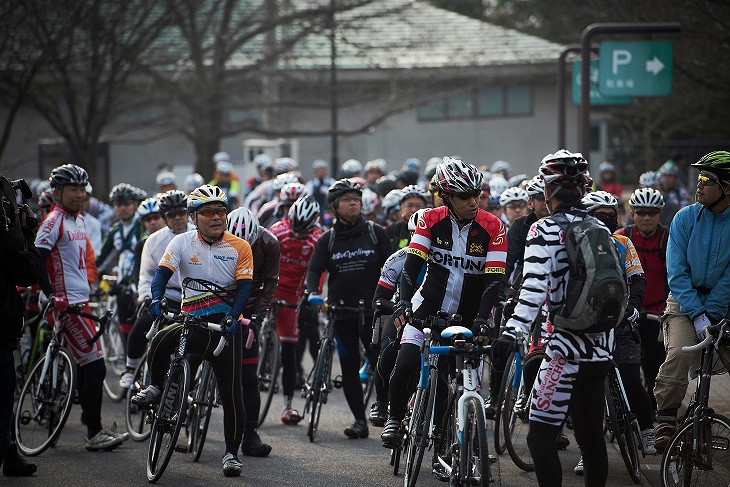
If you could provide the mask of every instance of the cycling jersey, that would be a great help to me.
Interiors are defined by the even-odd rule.
[[[102,245],[102,249],[97,257],[96,264],[99,270],[111,269],[115,264],[119,269],[118,278],[119,276],[118,284],[132,284],[132,278],[134,267],[134,249],[137,243],[145,233],[142,223],[137,214],[128,222],[117,221],[111,228]]]
[[[634,245],[641,262],[647,281],[653,283],[646,290],[642,307],[643,311],[657,314],[661,314],[664,310],[669,289],[668,288],[666,266],[666,249],[669,233],[669,229],[660,224],[652,237],[644,238],[634,225],[620,230],[616,233],[629,237]]]
[[[46,249],[51,253],[46,261],[46,267],[53,291],[58,296],[66,296],[70,305],[88,302],[90,292],[87,270],[87,256],[93,256],[93,250],[90,242],[85,232],[85,223],[82,215],[68,213],[59,206],[54,206],[41,225],[36,236],[35,244],[38,249]]]
[[[266,314],[276,291],[280,274],[280,246],[278,240],[268,229],[260,228],[260,234],[252,248],[254,268],[251,293],[244,310],[244,317],[250,317],[254,314]]]
[[[513,289],[519,289],[522,279],[523,257],[527,234],[532,224],[538,220],[537,215],[533,212],[515,219],[507,232],[508,248],[506,262],[506,271],[503,280],[503,289],[506,289],[511,283]]]
[[[253,279],[253,259],[249,244],[226,231],[221,238],[210,244],[202,239],[196,230],[173,237],[158,265],[168,269],[174,273],[178,269],[182,278],[190,277],[209,281],[229,291],[229,298],[225,301],[209,292],[187,289],[182,301],[182,311],[195,315],[207,315],[229,312],[237,286],[237,280]]]
[[[167,246],[176,235],[169,227],[165,227],[151,235],[145,240],[140,261],[140,266],[138,288],[139,299],[140,301],[147,297],[151,297],[151,284],[156,272],[158,264],[164,255]],[[174,273],[167,284],[165,292],[165,297],[169,300],[180,302],[182,301],[181,281],[178,273]],[[194,224],[188,222],[187,227],[187,232],[195,230]]]

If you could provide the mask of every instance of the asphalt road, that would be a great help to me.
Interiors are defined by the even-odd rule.
[[[362,440],[348,440],[341,431],[353,421],[341,390],[334,390],[323,410],[318,437],[314,443],[309,442],[304,421],[297,426],[283,425],[278,419],[282,404],[282,397],[275,398],[268,419],[260,429],[261,437],[274,447],[268,458],[240,457],[244,465],[243,475],[238,478],[225,478],[222,473],[221,460],[224,446],[222,432],[222,410],[215,410],[201,460],[195,464],[187,454],[175,453],[158,485],[179,486],[227,485],[332,487],[337,486],[398,486],[403,484],[402,474],[395,477],[389,464],[389,451],[381,446],[378,431],[371,428],[370,437]],[[38,471],[32,478],[9,478],[0,476],[0,485],[42,485],[50,487],[77,486],[139,486],[147,483],[145,467],[148,443],[135,443],[131,439],[112,452],[87,452],[84,448],[84,429],[80,422],[80,408],[75,405],[57,446],[32,459],[38,466]],[[536,485],[534,474],[519,471],[505,452],[493,467],[497,486],[519,486]],[[577,446],[571,436],[572,443],[560,456],[563,469],[563,486],[583,486],[583,478],[574,474],[572,470],[579,457]],[[632,485],[615,444],[608,445],[610,470],[608,486]],[[115,422],[123,429],[122,403],[113,403],[105,397],[103,409],[103,424],[109,427]],[[660,456],[645,458],[643,485],[659,486],[658,471]],[[419,486],[443,486],[424,464],[419,479]],[[296,398],[295,407],[302,408],[302,401]]]

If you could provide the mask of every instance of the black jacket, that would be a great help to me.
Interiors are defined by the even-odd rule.
[[[526,238],[532,224],[538,220],[537,215],[533,212],[514,220],[507,233],[508,247],[506,262],[506,270],[503,279],[503,294],[507,289],[511,281],[513,290],[518,291],[522,280],[522,270],[524,263],[524,253]],[[514,278],[510,281],[510,277]]]

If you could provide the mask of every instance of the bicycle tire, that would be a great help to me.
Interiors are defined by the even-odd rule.
[[[443,422],[441,425],[441,439],[435,444],[433,460],[434,471],[436,468],[436,464],[443,463],[447,465],[450,470],[449,474],[451,482],[458,471],[458,459],[452,456],[452,446],[458,444],[458,433],[456,423],[455,409],[457,401],[457,385],[451,382],[448,387],[448,400],[446,413],[443,417]]]
[[[406,462],[404,468],[404,487],[415,487],[419,475],[423,457],[429,440],[429,435],[434,407],[435,399],[435,394],[431,394],[431,384],[435,383],[436,375],[436,370],[431,370],[429,374],[429,382],[426,388],[421,391],[421,398],[417,397],[414,406],[414,412],[409,423],[408,433],[405,440],[410,443],[404,443],[404,450],[406,453]],[[430,381],[433,377],[434,382]]]
[[[131,438],[135,441],[140,442],[148,439],[151,432],[151,425],[148,412],[138,410],[137,406],[132,404],[131,400],[134,395],[148,386],[150,382],[149,368],[147,364],[146,351],[140,362],[135,369],[133,382],[131,386],[127,391],[127,395],[125,413],[125,421],[127,430]]]
[[[159,404],[156,409],[152,426],[147,458],[147,478],[150,483],[154,483],[161,478],[168,464],[175,449],[180,430],[185,421],[190,370],[190,364],[185,360],[173,362],[163,389]]]
[[[77,386],[77,371],[75,361],[66,349],[59,346],[51,357],[53,361],[49,367],[42,385],[40,379],[47,357],[43,357],[36,363],[22,388],[18,401],[15,414],[14,423],[17,447],[25,456],[37,456],[51,446],[55,445],[70,414]],[[54,389],[52,377],[55,372],[57,380],[57,385]],[[40,397],[35,392],[40,391]]]
[[[125,398],[127,390],[119,385],[119,379],[126,370],[126,340],[121,331],[118,319],[115,315],[109,322],[105,333],[103,333],[99,339],[99,343],[102,348],[106,370],[106,374],[103,382],[103,386],[106,393],[113,402],[119,402]]]
[[[316,437],[322,406],[326,398],[328,391],[331,368],[331,358],[333,351],[332,339],[328,337],[324,337],[321,341],[320,348],[315,365],[313,377],[312,390],[313,395],[310,407],[310,414],[307,434],[309,438],[310,442],[314,442]]]
[[[460,485],[467,486],[481,486],[486,487],[490,484],[491,474],[489,459],[487,435],[486,420],[481,404],[477,398],[471,397],[466,400],[464,405],[466,418],[463,431],[463,441],[460,448],[459,473]]]
[[[699,444],[706,445],[704,439],[711,438],[711,445],[708,465],[707,448],[700,459],[705,465],[695,469],[698,459],[694,459],[693,450],[694,435],[692,418],[682,424],[669,441],[661,461],[660,470],[660,483],[662,487],[688,486],[699,487],[726,487],[730,474],[730,419],[722,415],[713,413],[702,416],[703,424],[699,430],[704,437],[700,439]]]
[[[616,377],[614,374],[615,369],[612,369],[608,376],[606,383],[606,401],[608,412],[607,417],[613,434],[618,444],[624,463],[629,474],[633,481],[638,484],[641,483],[641,468],[638,448],[634,436],[632,423],[635,419],[631,415],[626,399],[622,394]]]
[[[266,332],[266,338],[262,343],[262,348],[257,368],[258,389],[261,395],[261,405],[258,420],[257,427],[260,427],[264,422],[269,410],[274,396],[277,391],[277,380],[281,365],[280,360],[280,346],[278,337],[273,329]],[[263,325],[265,330],[267,325]]]
[[[514,389],[514,382],[510,382],[505,399],[505,404],[502,416],[502,426],[505,436],[507,450],[513,462],[522,470],[528,472],[534,471],[531,453],[527,444],[527,434],[529,430],[529,414],[532,397],[532,384],[526,384],[523,376],[520,380],[518,389]],[[523,370],[530,370],[534,363],[538,361],[537,368],[545,357],[543,352],[527,356],[523,366]]]
[[[503,428],[501,428],[502,411],[505,409],[504,404],[506,397],[506,392],[508,385],[513,381],[516,367],[515,358],[515,353],[511,353],[506,363],[499,391],[496,410],[494,418],[494,444],[495,452],[500,455],[506,451],[506,442]]]
[[[375,388],[375,370],[373,370],[369,377],[368,381],[363,384],[363,398],[364,398],[363,402],[366,410],[367,410]]]
[[[188,431],[188,450],[193,456],[193,461],[198,462],[202,453],[206,438],[213,407],[215,404],[216,390],[217,384],[212,365],[205,359],[199,368],[200,372],[200,376],[191,407]]]

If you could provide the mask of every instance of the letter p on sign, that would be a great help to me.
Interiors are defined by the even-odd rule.
[[[612,51],[612,74],[617,76],[619,66],[623,65],[627,65],[631,62],[632,58],[631,52],[627,50],[623,49],[617,49]]]

